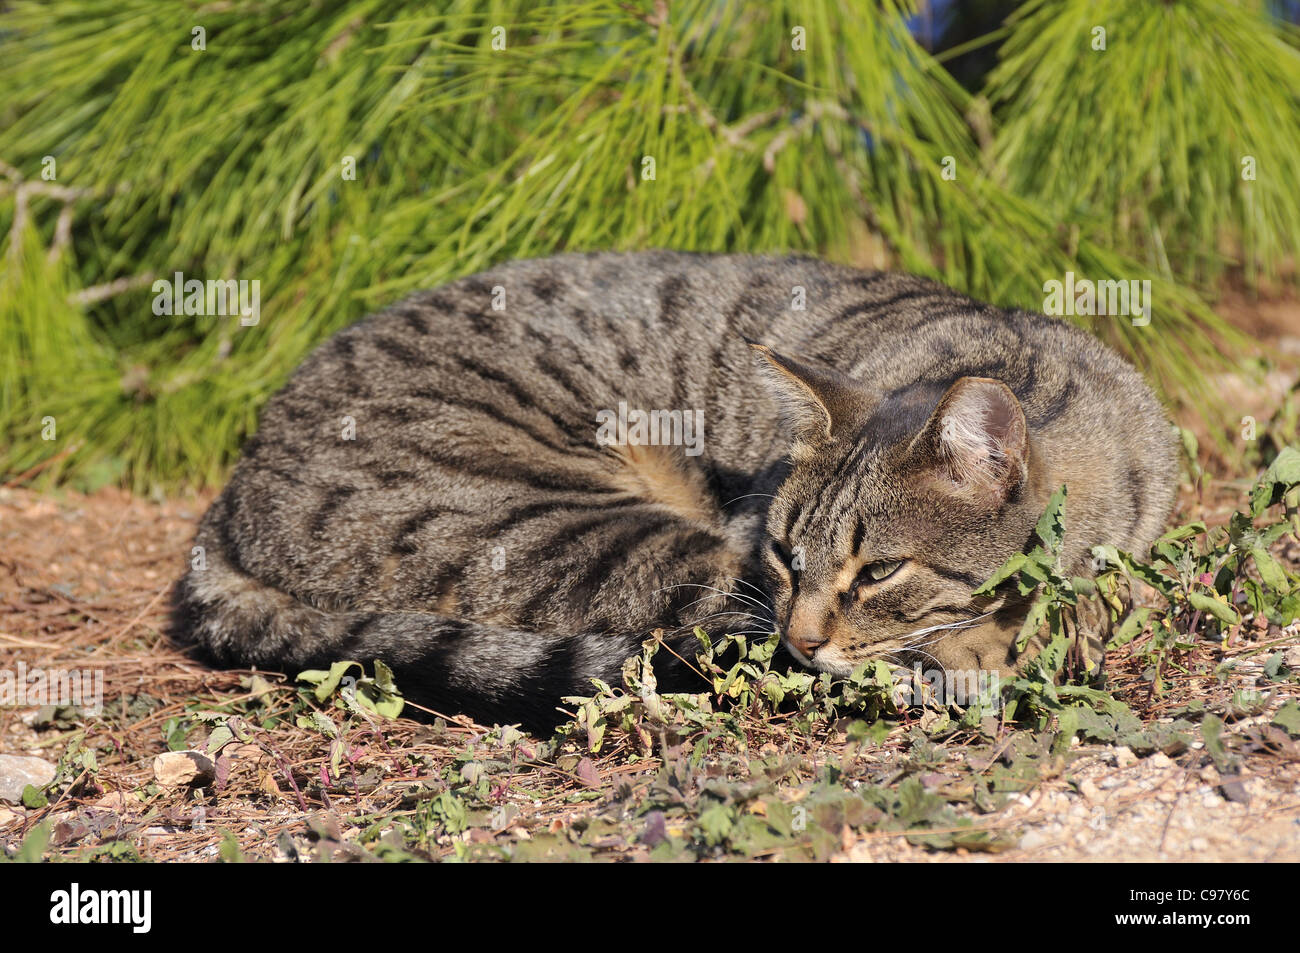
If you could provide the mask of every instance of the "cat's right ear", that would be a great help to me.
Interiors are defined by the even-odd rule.
[[[924,428],[912,442],[910,450],[913,459],[936,474],[949,492],[981,504],[1000,505],[1028,478],[1030,448],[1026,422],[1021,405],[1009,387],[1001,380],[963,376],[950,386]]]
[[[873,402],[861,383],[831,368],[805,360],[781,354],[764,345],[746,339],[746,343],[755,351],[771,392],[781,405],[786,422],[796,442],[814,446],[837,437],[861,423]]]

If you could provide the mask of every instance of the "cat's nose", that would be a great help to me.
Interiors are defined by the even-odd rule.
[[[811,659],[814,653],[830,639],[825,630],[822,607],[809,602],[803,602],[794,605],[786,632],[786,637],[791,647],[806,658]]]
[[[829,641],[829,637],[818,630],[804,630],[800,631],[792,629],[787,634],[787,638],[791,646],[804,657],[810,659],[820,647]]]

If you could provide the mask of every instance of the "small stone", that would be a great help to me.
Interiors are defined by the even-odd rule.
[[[855,842],[834,858],[840,862],[855,863],[871,863],[874,859],[868,845],[868,841],[864,839]]]
[[[1239,776],[1223,776],[1218,789],[1227,800],[1248,805],[1251,801],[1251,796],[1245,785]]]
[[[117,791],[108,793],[94,802],[92,807],[99,809],[111,811],[119,814],[127,812],[133,807],[140,807],[140,802],[127,792]]]
[[[1207,784],[1213,786],[1217,786],[1220,782],[1220,774],[1213,764],[1204,766],[1197,776]]]
[[[1196,851],[1203,851],[1209,848],[1209,842],[1203,837],[1196,837],[1191,839],[1188,843],[1189,849]]]
[[[1114,750],[1115,763],[1117,767],[1123,769],[1131,766],[1137,763],[1138,759],[1132,750],[1127,746],[1117,746]]]
[[[1150,765],[1158,769],[1166,769],[1174,766],[1174,761],[1162,752],[1156,752],[1147,759]]]
[[[211,782],[215,777],[215,764],[207,755],[198,751],[189,750],[163,753],[154,758],[153,767],[155,778],[159,784],[170,786],[190,785],[201,786]]]
[[[1094,782],[1089,779],[1084,779],[1079,784],[1079,790],[1081,795],[1091,804],[1099,804],[1103,799],[1103,795]]]
[[[1300,645],[1289,647],[1284,656],[1284,662],[1287,667],[1294,672],[1300,671]]]
[[[254,744],[237,742],[226,745],[222,750],[222,755],[233,760],[258,760],[266,757],[264,750],[258,745]]]
[[[0,800],[16,803],[21,803],[23,791],[28,784],[41,789],[54,779],[57,769],[55,765],[38,757],[15,755],[0,755]]]
[[[1024,835],[1020,840],[1019,847],[1023,850],[1032,850],[1042,846],[1047,843],[1047,838],[1039,832],[1031,830]]]
[[[22,815],[3,807],[0,807],[0,829],[15,821],[22,819]]]

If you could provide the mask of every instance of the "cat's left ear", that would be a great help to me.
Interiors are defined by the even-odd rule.
[[[760,356],[770,389],[781,405],[788,425],[796,442],[811,446],[834,438],[846,431],[861,424],[874,402],[863,384],[829,367],[803,359],[777,353],[768,347],[746,339],[747,343]]]
[[[1028,477],[1029,447],[1025,417],[1019,401],[1004,382],[991,378],[963,377],[951,385],[909,450],[914,459],[936,471],[940,479],[954,494],[979,503],[1001,505]]]

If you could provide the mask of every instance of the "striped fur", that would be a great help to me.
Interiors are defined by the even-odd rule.
[[[410,697],[433,708],[540,727],[552,720],[561,695],[586,692],[594,675],[617,683],[621,662],[656,627],[689,659],[693,624],[718,632],[787,626],[796,601],[833,636],[810,660],[831,671],[893,649],[902,634],[971,610],[968,590],[1026,540],[1050,490],[1067,481],[1074,562],[1098,541],[1136,549],[1157,535],[1172,503],[1175,475],[1170,431],[1159,405],[1134,371],[1092,336],[1050,318],[983,306],[930,281],[902,275],[860,272],[808,259],[648,253],[576,255],[515,262],[416,296],[342,331],[315,351],[270,403],[233,476],[197,530],[206,566],[190,570],[175,591],[174,634],[222,663],[297,668],[341,658],[386,659]],[[925,445],[928,422],[952,385],[965,376],[1004,382],[1029,435],[1024,475],[995,500],[963,498],[942,482]],[[599,447],[595,414],[620,405],[703,412],[703,452],[690,457],[681,446]],[[845,572],[890,558],[906,561],[872,598],[845,599]],[[980,662],[1007,657],[1005,625],[985,631]],[[981,438],[966,425],[992,416],[981,410],[961,416],[964,460]],[[796,581],[780,554],[796,546],[807,560]],[[694,687],[682,664],[665,673],[664,684]],[[791,308],[796,285],[806,290],[806,311]],[[772,348],[757,355],[747,339]]]

